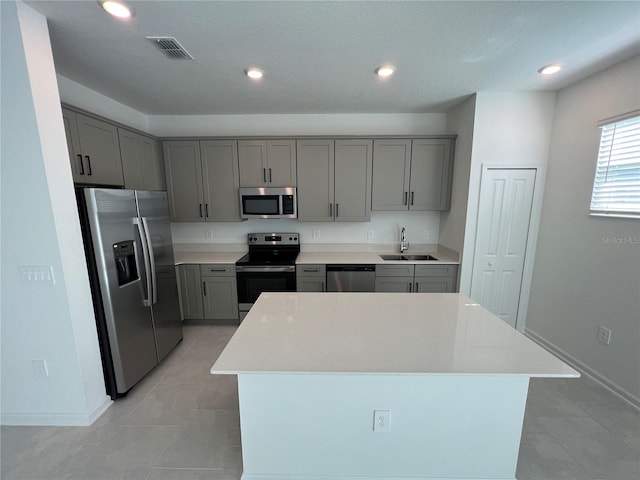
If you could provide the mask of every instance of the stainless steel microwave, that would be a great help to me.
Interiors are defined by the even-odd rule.
[[[274,219],[297,218],[297,208],[296,187],[280,187],[276,188],[262,187],[244,187],[239,189],[241,216],[243,218],[261,218]]]

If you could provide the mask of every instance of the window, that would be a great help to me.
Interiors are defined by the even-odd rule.
[[[591,215],[605,215],[640,218],[640,115],[630,118],[602,125],[599,151],[590,209]]]

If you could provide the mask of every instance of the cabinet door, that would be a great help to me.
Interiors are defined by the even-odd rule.
[[[163,143],[167,189],[169,201],[170,217],[173,222],[205,222],[205,214],[204,197],[202,183],[202,170],[199,145],[197,141],[171,141]]]
[[[85,182],[92,184],[120,186],[124,185],[121,159],[118,136],[117,127],[102,121],[80,114],[76,114],[76,118],[81,151],[85,164]]]
[[[181,310],[183,319],[200,319],[204,318],[203,313],[203,302],[201,282],[200,269],[200,265],[192,265],[184,264],[178,266],[179,277],[180,299]]]
[[[269,186],[276,187],[292,187],[297,185],[297,178],[296,145],[295,140],[267,140],[267,173],[266,175]]]
[[[203,293],[204,318],[209,319],[238,319],[238,307],[236,277],[202,277]]]
[[[63,108],[62,107],[63,120],[65,131],[73,179],[74,183],[81,183],[85,181],[85,173],[84,160],[81,154],[77,128],[76,115],[73,111]]]
[[[333,221],[334,215],[334,140],[297,140],[298,202],[298,221]]]
[[[384,292],[407,293],[411,293],[413,286],[413,276],[401,277],[378,277],[377,275],[375,282],[375,292]]]
[[[358,221],[370,221],[372,162],[372,154],[373,144],[372,140],[362,139],[364,140],[336,140],[335,145],[335,170],[334,174],[335,184],[335,221],[353,222]]]
[[[140,152],[139,143],[139,135],[133,132],[118,127],[118,132],[124,179],[124,186],[128,189],[134,189],[145,190],[143,166],[139,156]]]
[[[297,288],[296,288],[298,292],[326,292],[325,282],[324,278],[320,277],[312,277],[298,276],[296,280],[297,280]]]
[[[237,142],[224,140],[200,141],[201,150],[205,213],[206,221],[240,221],[239,195],[238,191],[239,185],[238,159]]]
[[[451,141],[447,139],[415,139],[412,143],[409,206],[409,210],[445,210],[449,208],[451,181]]]
[[[144,190],[149,190],[162,191],[166,190],[166,182],[164,165],[161,145],[159,141],[149,137],[139,135],[138,150],[138,154],[143,174],[143,185]]]
[[[408,210],[409,181],[411,156],[411,139],[379,139],[374,141],[373,162],[372,199],[372,210],[387,211]]]
[[[264,140],[240,140],[238,143],[239,173],[240,177],[239,181],[241,187],[262,187],[267,186],[267,142]]]
[[[452,277],[415,277],[415,284],[414,291],[420,293],[449,293],[454,292],[454,283]]]

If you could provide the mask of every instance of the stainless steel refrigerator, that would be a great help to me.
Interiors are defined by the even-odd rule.
[[[113,399],[123,396],[164,358],[183,339],[166,191],[160,192],[91,188],[80,188],[76,191],[83,234],[107,392]]]

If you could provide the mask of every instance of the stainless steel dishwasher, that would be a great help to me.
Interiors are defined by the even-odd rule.
[[[345,264],[329,264],[326,266],[327,288],[327,292],[374,292],[375,286],[375,265]]]

